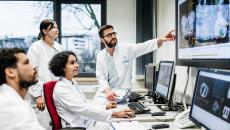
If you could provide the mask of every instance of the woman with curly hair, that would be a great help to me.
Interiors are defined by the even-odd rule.
[[[54,75],[60,77],[60,78],[56,84],[53,93],[53,99],[58,113],[61,118],[62,126],[65,127],[87,127],[85,128],[94,127],[104,129],[109,129],[109,123],[107,123],[112,117],[125,118],[131,118],[134,116],[134,112],[129,109],[126,109],[121,111],[113,112],[110,110],[105,110],[111,108],[116,107],[116,105],[114,106],[110,104],[107,105],[103,108],[89,102],[87,100],[83,92],[78,85],[73,79],[73,76],[77,74],[78,72],[77,56],[73,52],[69,51],[64,51],[55,55],[49,64],[49,68]]]

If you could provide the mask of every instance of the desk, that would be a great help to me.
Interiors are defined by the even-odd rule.
[[[165,124],[169,124],[170,126],[169,128],[165,128],[165,130],[169,129],[172,130],[182,130],[179,128],[173,123],[174,119],[178,113],[181,113],[177,111],[168,111],[165,116],[154,116],[156,117],[149,115],[151,114],[137,114],[136,117],[132,118],[133,119],[119,118],[114,118],[110,121],[115,122],[127,121],[127,125],[132,124],[128,122],[131,121],[137,121],[148,130],[151,129],[151,125],[164,123]],[[147,107],[149,107],[151,108],[151,112],[153,112],[162,111],[155,105],[151,104],[151,105]],[[112,111],[119,110],[120,110],[124,108],[129,108],[124,104],[122,105],[118,105],[118,107]],[[184,130],[201,130],[201,129],[195,126],[194,127],[183,129]]]
[[[153,130],[155,130],[151,128],[151,125],[158,124],[163,124],[161,123],[166,124],[167,124],[171,127],[163,129],[164,130],[201,130],[201,129],[195,126],[190,128],[182,129],[181,129],[176,126],[175,125],[173,122],[150,122],[152,123],[148,122],[142,122],[140,123],[148,129],[146,130],[151,130],[149,129]]]
[[[169,111],[171,112],[166,112],[166,115],[164,116],[151,116],[151,114],[139,114],[135,115],[135,117],[130,119],[122,118],[113,118],[112,121],[133,121],[148,122],[155,122],[160,121],[164,122],[167,121],[165,122],[173,121],[175,117],[179,112],[175,111]],[[114,111],[118,111],[123,109],[127,109],[129,107],[125,104],[119,104],[118,103],[117,108],[111,110]],[[155,105],[151,105],[153,106],[147,106],[151,109],[151,113],[154,112],[162,111]]]
[[[175,130],[179,130],[181,129],[176,126],[175,126],[173,122],[175,117],[176,117],[178,113],[181,113],[177,111],[167,111],[165,116],[151,116],[151,114],[138,114],[133,118],[129,119],[125,118],[115,118],[111,119],[111,122],[127,122],[127,126],[128,125],[133,123],[129,123],[129,121],[137,121],[142,125],[148,130],[150,129],[153,124],[165,123],[170,125],[170,128],[165,128],[168,129]],[[141,100],[140,102],[142,102],[151,109],[151,113],[161,111],[152,101],[152,99],[145,98],[145,100]],[[127,103],[117,104],[117,108],[111,109],[113,111],[119,111],[128,108]],[[94,100],[95,101],[96,101],[99,103],[108,103],[108,100],[104,97],[98,96],[98,97],[96,96]],[[194,127],[193,128],[183,129],[186,130],[200,130],[200,128]],[[123,130],[121,129],[115,129],[118,130]],[[101,94],[97,94],[95,95],[99,95]],[[112,126],[111,129],[112,130],[113,130]]]

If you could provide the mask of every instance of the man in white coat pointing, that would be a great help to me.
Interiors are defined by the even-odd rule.
[[[104,91],[108,100],[114,100],[114,99],[116,95],[110,88],[115,87],[119,87],[127,89],[131,88],[132,66],[134,59],[138,57],[148,53],[155,50],[161,46],[162,46],[163,42],[175,40],[175,35],[171,34],[173,32],[172,31],[167,34],[164,38],[158,38],[146,41],[146,42],[138,44],[118,43],[116,35],[117,35],[112,25],[103,25],[99,30],[99,35],[101,39],[101,42],[105,44],[105,49],[101,50],[98,54],[97,56],[96,67],[96,76],[98,80],[100,86],[100,90]]]

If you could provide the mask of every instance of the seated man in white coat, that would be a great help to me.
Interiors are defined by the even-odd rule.
[[[73,80],[73,76],[77,74],[78,70],[77,57],[73,52],[69,51],[64,51],[55,55],[50,62],[49,66],[52,73],[56,76],[61,77],[56,84],[54,89],[53,96],[54,103],[56,107],[58,113],[61,118],[62,127],[77,127],[96,128],[100,128],[100,130],[109,130],[109,122],[112,117],[125,118],[130,118],[134,116],[134,112],[129,109],[121,110],[122,111],[113,112],[110,110],[105,110],[109,108],[105,105],[103,109],[101,105],[96,105],[88,102],[82,90],[77,83]]]
[[[99,35],[101,39],[101,42],[105,44],[105,49],[101,50],[98,54],[97,56],[96,67],[96,76],[98,80],[99,84],[101,88],[100,91],[104,91],[108,100],[114,100],[114,99],[116,95],[113,91],[109,90],[113,87],[118,87],[122,88],[129,89],[131,88],[132,68],[132,66],[134,59],[138,57],[148,53],[155,50],[161,46],[163,42],[167,41],[171,41],[175,39],[175,36],[171,34],[172,31],[167,34],[164,38],[160,38],[149,40],[143,43],[139,44],[118,43],[116,35],[117,34],[114,30],[112,25],[103,25],[99,30]]]
[[[32,65],[30,63],[27,57],[26,56],[25,51],[17,48],[12,48],[14,49],[1,49],[0,52],[0,108],[0,128],[3,130],[44,130],[44,129],[39,123],[34,112],[28,103],[24,101],[24,98],[28,90],[28,87],[36,83],[37,83],[37,72],[36,68]]]

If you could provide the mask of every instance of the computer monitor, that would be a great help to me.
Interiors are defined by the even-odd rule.
[[[230,72],[217,71],[211,70],[200,70],[198,73],[196,84],[193,96],[192,107],[191,105],[190,117],[193,122],[199,126],[205,127],[205,128],[213,130],[230,130]]]
[[[154,90],[155,92],[156,78],[156,67],[153,65],[145,65],[145,87],[148,91],[147,97],[148,96],[152,97],[153,95]]]
[[[173,107],[172,95],[173,95],[175,84],[175,77],[176,79],[174,72],[174,62],[172,61],[161,61],[159,66],[158,73],[158,78],[155,91],[156,96],[155,99],[155,103],[160,103],[169,105],[166,107],[169,107],[164,109],[165,110],[175,110],[177,109]],[[163,108],[161,108],[162,109],[163,111]]]
[[[177,35],[176,42],[176,61],[177,65],[191,66],[198,67],[213,68],[226,69],[230,69],[230,26],[229,28],[230,22],[230,5],[229,0],[176,0],[176,37]]]
[[[174,70],[174,62],[172,61],[161,61],[159,67],[158,74],[159,72],[158,77],[156,88],[156,93],[160,95],[162,97],[168,100],[170,100],[172,88],[173,86]]]

